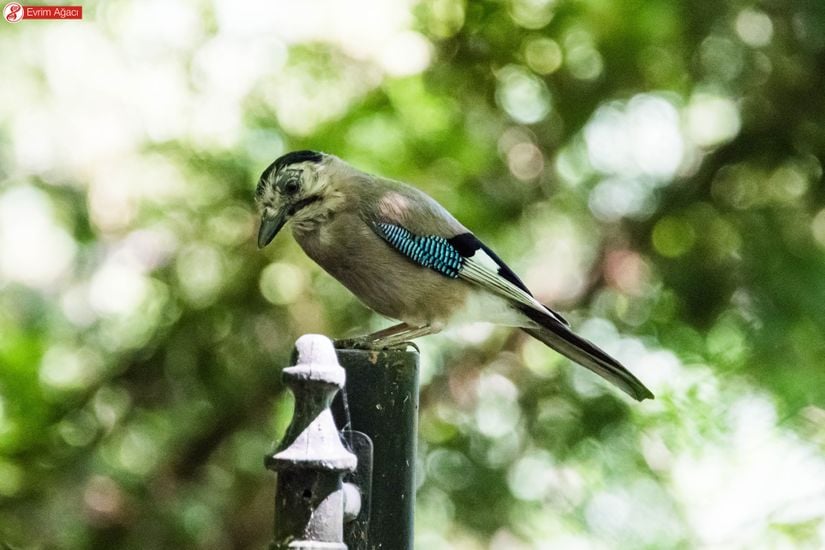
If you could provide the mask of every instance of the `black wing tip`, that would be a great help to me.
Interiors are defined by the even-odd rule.
[[[547,306],[543,306],[550,312],[550,315],[526,304],[516,304],[516,307],[530,319],[540,325],[552,329],[552,324],[557,323],[570,331],[570,325],[568,321],[559,314]]]
[[[552,317],[566,327],[570,329],[570,325],[569,321],[556,311],[546,305],[542,304],[544,308],[551,313]]]

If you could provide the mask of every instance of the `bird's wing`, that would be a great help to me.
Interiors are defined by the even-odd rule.
[[[532,309],[549,316],[566,326],[568,321],[536,300],[518,277],[490,248],[485,245],[470,232],[465,232],[451,237],[436,235],[419,235],[399,224],[386,221],[375,221],[370,224],[374,231],[392,247],[414,263],[433,270],[447,277],[463,279],[525,307]]]
[[[386,222],[376,222],[372,226],[376,233],[392,247],[414,263],[433,270],[447,277],[464,279],[485,289],[512,301],[535,325],[523,328],[526,332],[562,354],[608,380],[637,400],[653,398],[653,394],[623,365],[592,343],[572,332],[567,322],[558,314],[537,301],[522,282],[496,254],[469,232],[464,233],[448,238],[437,235],[418,235],[399,225]]]

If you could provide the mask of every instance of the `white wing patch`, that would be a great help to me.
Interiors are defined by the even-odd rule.
[[[465,259],[464,265],[459,273],[459,277],[472,281],[494,292],[523,304],[528,305],[543,312],[548,310],[534,298],[505,279],[498,274],[498,265],[483,251],[479,250],[471,257]],[[485,264],[485,259],[493,265],[493,270]],[[477,258],[482,255],[482,259]]]
[[[549,316],[566,325],[566,321],[551,310],[546,307],[529,294],[498,274],[499,264],[480,248],[471,257],[465,258],[463,267],[459,272],[459,278],[473,282],[494,293],[506,298],[528,306]]]
[[[468,262],[471,261],[477,262],[479,266],[488,270],[493,273],[497,273],[500,267],[496,261],[486,253],[483,249],[479,248],[473,255],[473,256],[467,259]]]

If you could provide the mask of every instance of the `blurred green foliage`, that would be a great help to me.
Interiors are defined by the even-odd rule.
[[[261,460],[290,419],[292,400],[278,379],[296,337],[308,331],[343,337],[385,325],[305,257],[286,233],[262,254],[254,247],[253,185],[264,166],[289,149],[310,148],[332,152],[361,168],[413,183],[433,195],[511,264],[542,299],[564,311],[576,328],[630,365],[658,396],[639,406],[521,334],[475,326],[421,341],[423,372],[417,537],[419,548],[822,548],[825,542],[825,193],[821,180],[825,138],[825,3],[815,0],[754,1],[456,0],[325,2],[84,2],[84,22],[23,22],[1,28],[0,139],[0,544],[13,548],[247,548],[264,546],[270,535],[273,483]]]

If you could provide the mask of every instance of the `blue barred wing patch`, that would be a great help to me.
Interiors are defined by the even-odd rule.
[[[379,222],[375,224],[378,234],[393,247],[414,262],[420,265],[434,270],[446,276],[453,278],[458,278],[459,271],[463,263],[463,257],[445,238],[438,236],[422,236],[416,235],[404,228],[393,224]]]

